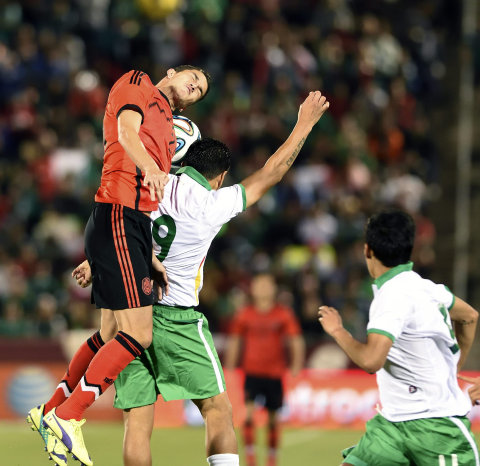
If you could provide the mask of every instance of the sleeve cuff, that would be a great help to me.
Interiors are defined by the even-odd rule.
[[[395,341],[395,337],[390,333],[386,331],[378,329],[373,328],[367,330],[367,334],[373,333],[376,334],[380,334],[385,336],[392,340],[393,343]]]
[[[445,285],[444,285],[447,291],[449,291],[452,295],[452,301],[450,305],[448,307],[448,311],[450,311],[453,307],[455,303],[456,299],[456,297],[449,288]]]
[[[119,115],[125,110],[132,110],[140,114],[142,118],[141,124],[143,124],[144,118],[144,114],[141,108],[138,106],[134,104],[127,104],[123,106],[118,110],[116,117],[118,120]]]
[[[241,184],[238,185],[240,186],[242,193],[243,207],[243,211],[247,210],[246,209],[247,202],[246,195],[245,187]]]

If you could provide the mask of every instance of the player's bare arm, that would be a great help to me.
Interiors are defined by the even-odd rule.
[[[258,201],[269,189],[280,181],[296,159],[306,139],[314,126],[329,107],[329,103],[320,91],[311,92],[300,107],[296,124],[291,134],[275,153],[270,157],[262,168],[241,182],[245,188],[246,198],[246,206],[248,207]]]
[[[225,369],[229,370],[233,370],[236,366],[240,352],[241,341],[241,337],[238,335],[232,335],[229,339],[226,351],[225,358]]]
[[[125,110],[118,116],[118,140],[128,155],[138,168],[145,174],[143,184],[149,187],[151,200],[154,201],[157,197],[159,202],[162,200],[164,187],[168,181],[168,176],[160,169],[146,150],[139,136],[139,133],[142,120],[142,116],[137,112],[132,110]]]
[[[455,301],[449,313],[453,324],[456,339],[460,348],[460,358],[457,365],[457,369],[461,370],[471,349],[475,336],[476,329],[478,318],[478,313],[474,308],[464,301],[457,297],[455,297]]]
[[[289,338],[288,342],[290,353],[290,362],[291,360],[290,369],[291,375],[294,377],[298,376],[303,367],[305,359],[305,343],[303,337],[300,335],[294,335]]]
[[[386,336],[380,334],[372,333],[368,335],[366,343],[362,343],[352,337],[352,336],[343,326],[341,317],[336,309],[326,306],[320,306],[318,313],[319,321],[327,334],[333,337],[337,343],[357,366],[369,373],[375,373],[383,367],[386,361],[388,353],[393,343],[391,339]]]

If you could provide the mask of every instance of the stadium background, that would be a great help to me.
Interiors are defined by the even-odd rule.
[[[200,309],[209,317],[221,355],[231,314],[246,301],[249,279],[254,271],[274,270],[280,285],[279,299],[295,309],[307,343],[307,370],[296,392],[303,407],[293,413],[317,413],[317,418],[302,419],[295,425],[360,427],[371,410],[374,397],[352,373],[325,373],[321,370],[352,368],[321,331],[315,316],[320,303],[340,308],[346,325],[355,337],[363,338],[371,293],[362,255],[364,219],[381,206],[399,206],[411,212],[417,223],[417,240],[414,254],[415,270],[449,287],[480,310],[479,242],[480,186],[479,140],[475,132],[479,96],[480,50],[477,1],[414,0],[189,0],[1,0],[0,5],[0,419],[18,418],[36,400],[43,400],[75,347],[98,325],[98,315],[89,303],[89,292],[76,288],[69,273],[83,258],[83,230],[101,174],[103,110],[109,88],[121,74],[131,69],[144,69],[156,83],[170,66],[187,63],[203,66],[215,79],[208,98],[185,112],[206,135],[225,141],[235,154],[228,185],[257,169],[287,136],[296,119],[298,105],[310,89],[321,89],[332,105],[307,142],[293,169],[260,203],[229,224],[216,239],[207,260]],[[109,398],[92,410],[92,417],[121,417],[109,407]],[[171,423],[194,424],[199,421],[182,406]],[[476,343],[466,368],[479,371],[480,343]],[[346,378],[340,392],[329,383]],[[325,408],[337,404],[339,417]],[[156,418],[159,424],[170,416],[163,412]],[[292,402],[284,417],[292,421]],[[7,432],[16,424],[0,423]],[[38,446],[29,437],[26,449]]]

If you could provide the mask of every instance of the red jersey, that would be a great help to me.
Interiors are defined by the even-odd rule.
[[[243,337],[243,352],[242,367],[246,374],[262,377],[273,378],[281,378],[285,371],[287,366],[284,344],[285,337],[298,335],[302,332],[293,311],[280,305],[275,305],[269,312],[258,312],[254,306],[249,306],[237,312],[232,323],[231,334]]]
[[[118,133],[117,118],[123,110],[135,110],[142,116],[142,123],[138,134],[146,150],[162,171],[169,173],[176,145],[176,138],[173,128],[172,113],[168,99],[160,90],[153,85],[148,75],[140,71],[133,70],[125,74],[115,83],[110,92],[108,99],[103,123],[104,143],[104,159],[100,186],[95,197],[95,201],[105,203],[119,204],[141,211],[152,211],[158,209],[157,200],[151,202],[149,188],[143,185],[144,174],[134,163],[118,141]]]

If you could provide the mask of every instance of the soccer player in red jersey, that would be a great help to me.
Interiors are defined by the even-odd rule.
[[[305,349],[304,342],[298,322],[292,310],[276,302],[277,287],[273,275],[264,273],[254,277],[251,283],[251,305],[239,310],[233,319],[230,336],[227,348],[225,365],[227,369],[234,369],[243,345],[242,360],[241,366],[245,373],[245,386],[246,416],[243,431],[247,462],[248,466],[254,466],[256,462],[254,443],[254,425],[253,418],[255,406],[254,401],[257,396],[263,396],[268,414],[268,466],[275,466],[279,439],[278,409],[283,405],[283,393],[282,378],[287,369],[287,361],[284,349],[286,341],[290,350],[290,369],[293,376],[297,376],[303,366]]]
[[[84,445],[81,429],[83,413],[114,381],[122,370],[152,343],[152,311],[153,297],[151,283],[152,274],[161,274],[166,281],[165,271],[152,252],[152,240],[149,214],[162,198],[176,144],[172,120],[172,110],[180,111],[203,98],[208,93],[210,78],[207,72],[192,66],[184,65],[170,70],[155,86],[143,71],[133,70],[123,75],[113,86],[108,97],[103,123],[105,152],[101,183],[95,197],[96,204],[87,224],[85,234],[85,252],[93,273],[92,300],[101,311],[101,329],[84,343],[74,356],[64,377],[53,396],[47,403],[31,410],[28,418],[44,438],[48,450],[57,464],[66,464],[66,456],[60,452],[57,456],[52,445],[48,445],[48,436],[52,434],[78,459],[85,465],[93,464]]]

